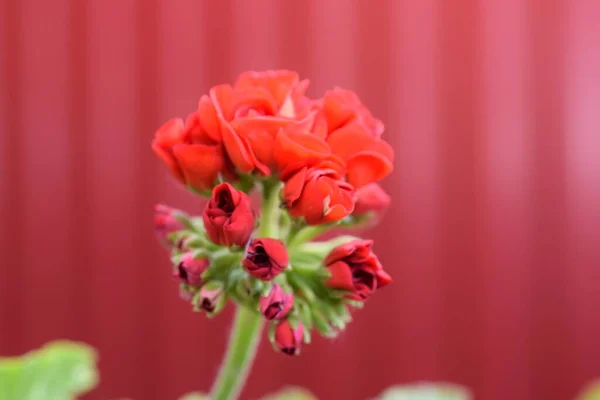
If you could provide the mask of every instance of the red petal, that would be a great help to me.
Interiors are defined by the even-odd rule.
[[[376,271],[377,287],[380,288],[392,282],[392,278],[391,277],[388,273],[383,270]]]
[[[332,276],[324,283],[328,286],[332,288],[337,289],[353,291],[354,289],[352,274],[350,267],[346,263],[339,261],[334,263],[327,266],[328,269]]]
[[[393,170],[393,165],[390,160],[386,158],[379,153],[373,152],[361,152],[347,161],[347,170],[348,180],[354,187],[359,188],[368,184],[379,181],[389,175]]]
[[[283,197],[285,203],[289,206],[295,203],[300,197],[302,193],[304,187],[307,174],[307,168],[303,168],[297,172],[288,179],[284,186]]]
[[[231,86],[226,84],[222,84],[214,87],[210,89],[209,94],[211,100],[215,108],[217,116],[223,118],[227,121],[231,121],[232,117],[233,90]]]
[[[161,147],[164,149],[169,148],[178,143],[182,143],[184,136],[184,121],[180,118],[173,118],[161,126],[156,132],[153,144],[154,145]]]
[[[179,166],[174,158],[171,153],[165,150],[156,143],[155,142],[151,145],[153,150],[157,155],[167,166],[171,172],[174,177],[181,182],[185,184],[185,178]]]
[[[187,144],[179,144],[173,147],[174,156],[178,161],[184,176],[187,184],[191,185],[198,190],[205,190],[213,186],[223,165],[223,156],[220,146],[210,146],[199,144],[185,145]]]
[[[247,141],[242,140],[239,136],[233,129],[229,123],[221,119],[222,135],[224,145],[229,157],[235,166],[241,171],[245,173],[249,173],[254,169],[253,156],[251,153],[251,149],[246,145]]]
[[[332,153],[340,157],[344,160],[347,160],[358,153],[369,149],[376,144],[376,139],[369,135],[367,131],[361,126],[353,124],[339,129],[329,135],[327,142],[331,148]]]
[[[332,153],[327,143],[322,139],[316,136],[306,133],[281,131],[277,134],[274,152],[275,161],[279,169],[283,170],[289,165],[313,163],[324,159]]]
[[[207,134],[210,138],[216,142],[221,142],[221,131],[216,109],[209,97],[204,94],[199,101],[198,108],[198,116],[201,123]]]
[[[298,84],[299,78],[297,72],[286,70],[281,70],[273,71],[272,70],[263,72],[249,71],[241,74],[238,78],[235,84],[235,88],[261,87],[270,92],[278,106],[281,106],[292,89],[292,88]]]

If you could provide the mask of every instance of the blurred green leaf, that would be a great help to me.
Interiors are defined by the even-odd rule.
[[[400,385],[389,388],[376,398],[376,400],[471,400],[471,395],[467,389],[457,385],[442,383],[426,383],[422,383],[407,385]]]
[[[96,351],[86,344],[66,341],[56,341],[48,344],[38,350],[32,351],[20,357],[6,358],[0,358],[0,399],[5,400],[70,400],[75,399],[77,395],[83,394],[94,388],[98,382],[98,375],[96,367]]]
[[[581,393],[577,398],[577,400],[600,400],[600,380],[596,380],[598,381],[593,382],[585,387]]]
[[[265,396],[260,400],[318,400],[315,396],[305,389],[298,387],[285,387],[277,393]]]

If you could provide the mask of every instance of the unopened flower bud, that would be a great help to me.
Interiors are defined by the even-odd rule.
[[[154,222],[156,235],[160,242],[166,246],[172,247],[178,245],[169,238],[170,234],[186,229],[183,223],[175,218],[174,209],[162,204],[157,204],[155,207],[155,211]]]
[[[362,301],[369,297],[375,290],[389,284],[392,280],[391,276],[384,271],[382,266],[377,257],[372,253],[371,249],[373,242],[369,240],[355,240],[336,247],[324,260],[324,264],[331,274],[330,278],[325,282],[331,288],[345,291],[347,299]]]
[[[255,218],[249,197],[243,192],[236,189],[228,183],[223,183],[218,185],[213,189],[212,196],[205,208],[202,216],[207,235],[214,244],[229,246],[245,246],[249,239],[254,228]]]
[[[208,267],[210,263],[209,259],[203,258],[195,259],[192,252],[189,252],[183,255],[173,274],[175,277],[183,283],[193,286],[200,286],[203,282],[201,277],[203,273]]]
[[[268,238],[260,238],[251,240],[248,246],[245,257],[242,262],[242,264],[248,273],[258,279],[269,281],[285,270],[289,263],[288,254],[284,244],[279,240]]]
[[[283,353],[289,355],[295,355],[299,354],[303,338],[304,329],[302,324],[299,322],[295,329],[293,328],[288,320],[282,320],[275,326],[275,335],[274,339],[276,347]]]
[[[194,305],[196,309],[201,310],[213,315],[222,310],[226,302],[226,296],[221,282],[217,281],[211,281],[201,287],[199,292],[194,300],[195,304]]]
[[[268,295],[260,298],[259,303],[260,310],[267,320],[281,319],[285,317],[293,306],[294,300],[293,294],[285,293],[280,285],[274,284]]]
[[[381,186],[375,183],[371,183],[362,187],[356,191],[357,200],[354,208],[353,215],[358,216],[363,215],[369,212],[381,213],[383,211],[388,207],[391,201],[390,197],[381,187]]]

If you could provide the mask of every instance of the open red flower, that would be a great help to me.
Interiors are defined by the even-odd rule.
[[[369,240],[355,240],[339,246],[334,249],[325,259],[324,264],[328,269],[332,276],[325,282],[328,286],[333,288],[347,291],[346,297],[355,300],[365,301],[375,290],[384,286],[391,282],[391,277],[384,270],[376,256],[372,253],[371,249],[373,242]]]
[[[323,139],[317,136],[301,130],[296,127],[289,127],[286,129],[281,129],[276,136],[274,142],[274,156],[275,162],[279,170],[282,171],[282,180],[291,171],[293,172],[306,166],[312,166],[330,157],[331,157],[331,149],[327,142]]]
[[[293,328],[288,320],[282,320],[275,326],[275,344],[282,353],[289,355],[295,355],[300,352],[303,336],[304,328],[302,324],[299,322],[295,329]]]
[[[314,114],[308,112],[308,104],[304,99],[304,93],[308,85],[308,81],[300,81],[297,72],[283,70],[278,71],[248,72],[241,74],[234,85],[220,85],[211,89],[210,96],[216,110],[224,145],[228,155],[236,168],[245,173],[256,170],[265,175],[270,175],[275,165],[273,155],[273,145],[278,131],[290,125],[297,125],[299,129],[309,130],[313,124]]]
[[[296,217],[304,217],[308,225],[315,225],[337,221],[352,213],[354,206],[354,188],[343,179],[339,172],[332,168],[304,167],[287,179],[283,193],[284,202],[290,214]]]
[[[384,126],[382,122],[374,117],[368,109],[361,101],[357,95],[352,91],[337,87],[332,90],[326,92],[322,100],[323,116],[327,123],[328,133],[332,132],[349,124],[358,124],[363,126],[372,137],[379,138],[384,130]]]
[[[216,186],[213,190],[211,198],[206,205],[202,216],[206,233],[210,240],[217,244],[221,245],[232,246],[236,245],[242,247],[246,245],[253,231],[255,222],[255,217],[249,197],[243,192],[236,189],[228,183],[223,183]]]
[[[391,146],[386,142],[370,134],[365,127],[359,124],[349,124],[334,131],[328,136],[327,141],[331,149],[332,153],[341,158],[346,164],[348,182],[357,188],[379,181],[391,173],[393,169],[394,152]]]
[[[200,191],[212,188],[225,163],[222,147],[217,141],[218,137],[216,132],[209,133],[200,122],[199,113],[195,112],[190,115],[184,125],[183,119],[172,119],[165,123],[156,133],[152,146],[154,151],[167,165],[173,174],[179,181]]]
[[[288,253],[284,244],[278,240],[270,238],[260,238],[251,240],[246,251],[245,257],[242,261],[242,265],[249,274],[258,279],[269,281],[285,270],[289,263]]]

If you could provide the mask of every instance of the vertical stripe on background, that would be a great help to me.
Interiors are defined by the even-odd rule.
[[[477,230],[481,193],[479,179],[481,158],[477,153],[480,146],[481,112],[480,108],[481,76],[478,38],[481,34],[481,22],[478,17],[480,1],[472,0],[456,4],[445,2],[440,5],[438,16],[440,56],[439,73],[439,126],[441,229],[441,264],[443,285],[442,291],[442,325],[439,333],[442,341],[441,365],[445,379],[469,386],[477,393],[481,390],[481,325],[482,305],[479,300],[482,294],[481,284],[484,272],[478,262],[481,242]]]
[[[90,137],[88,120],[90,112],[89,107],[89,96],[90,92],[88,35],[87,2],[76,0],[69,0],[68,31],[68,64],[67,68],[68,80],[68,105],[69,175],[69,228],[68,272],[70,277],[68,290],[70,298],[71,319],[78,322],[72,326],[73,335],[80,340],[89,340],[95,318],[89,311],[91,281],[89,280],[90,267],[87,261],[93,245],[90,241],[91,227],[89,223],[91,213],[90,200],[91,177],[89,168],[90,156],[88,144]]]
[[[135,316],[132,328],[138,338],[137,345],[136,364],[147,366],[142,378],[149,382],[159,382],[169,367],[165,364],[164,350],[160,344],[165,342],[168,338],[162,321],[169,312],[164,306],[161,298],[155,295],[163,286],[164,270],[160,268],[149,268],[162,253],[162,249],[157,245],[153,229],[153,207],[158,195],[158,185],[155,179],[159,165],[149,147],[153,132],[160,123],[159,112],[161,102],[160,62],[162,55],[158,39],[159,31],[159,0],[137,0],[135,6],[135,15],[132,21],[135,27],[135,78],[131,89],[134,93],[134,103],[136,108],[132,117],[135,121],[135,130],[131,132],[135,139],[131,156],[134,161],[134,179],[130,184],[134,190],[134,209],[130,212],[134,230],[133,247],[139,250],[131,263],[120,267],[134,269],[134,277],[135,290],[131,295],[135,300]],[[151,388],[144,387],[145,392],[136,397],[143,398],[168,398],[168,385]]]
[[[355,86],[351,87],[373,114],[387,124],[384,139],[392,141],[396,138],[394,122],[389,118],[398,111],[389,106],[389,94],[391,79],[393,73],[390,63],[392,54],[391,49],[391,3],[382,3],[380,7],[372,7],[370,3],[358,1],[354,15],[357,26],[354,33],[355,42],[354,69]],[[394,299],[401,292],[392,284],[371,298],[364,310],[357,311],[353,323],[348,329],[348,342],[345,346],[355,348],[373,339],[373,331],[388,327],[392,333],[394,327],[398,327],[401,320],[396,316],[382,312]],[[392,248],[399,245],[397,240],[389,240],[395,236],[389,234],[397,228],[385,220],[376,229],[358,233],[359,236],[374,240],[373,250],[379,256],[382,263],[397,281],[399,275],[393,264],[397,256],[392,252],[382,253],[386,245]],[[347,352],[352,355],[351,366],[346,373],[352,376],[361,376],[363,365],[372,365],[379,362],[384,354],[365,351]],[[383,387],[372,389],[364,388],[358,385],[346,389],[345,398],[359,397],[368,398],[377,394]],[[395,337],[388,337],[383,331],[376,340],[386,343],[395,350]],[[391,359],[385,363],[393,370],[393,364],[399,360]],[[395,176],[391,175],[385,182],[390,185]],[[400,377],[388,377],[393,381],[398,381]],[[331,84],[338,82],[333,75]],[[341,344],[336,351],[344,351]],[[369,36],[369,41],[360,39]],[[345,68],[340,64],[340,71]]]
[[[591,1],[570,3],[568,15],[566,55],[566,94],[565,143],[568,222],[568,247],[567,264],[569,273],[568,290],[570,315],[565,322],[573,331],[574,345],[569,348],[576,359],[575,388],[580,387],[589,381],[600,377],[600,347],[597,342],[600,337],[600,319],[597,314],[600,295],[600,133],[600,52],[600,34],[597,17],[600,13],[600,3]]]
[[[482,22],[481,48],[483,109],[480,130],[481,142],[476,151],[480,160],[481,173],[479,177],[483,192],[480,211],[482,254],[476,267],[482,270],[482,290],[483,319],[482,323],[484,352],[482,360],[483,374],[482,391],[478,394],[482,399],[497,400],[507,399],[520,400],[533,399],[531,389],[531,368],[527,350],[530,343],[530,319],[533,279],[530,275],[532,255],[532,228],[528,216],[532,207],[531,186],[533,139],[528,131],[532,128],[531,111],[531,93],[528,89],[531,76],[530,38],[527,31],[529,12],[527,4],[519,0],[511,0],[503,2],[483,2],[478,19]]]
[[[140,335],[145,334],[139,326],[139,303],[146,303],[147,299],[139,297],[139,287],[145,275],[138,258],[146,248],[139,248],[136,236],[142,227],[133,225],[137,222],[136,215],[138,156],[138,103],[136,51],[136,3],[132,0],[127,0],[114,7],[108,2],[88,2],[87,16],[89,31],[89,95],[90,107],[88,123],[89,131],[88,147],[90,174],[90,214],[87,221],[91,227],[90,241],[92,245],[85,264],[91,282],[89,311],[95,318],[94,331],[90,336],[92,344],[96,346],[102,355],[101,374],[106,387],[101,393],[103,398],[127,397],[143,398],[147,384],[132,385],[131,382],[148,382],[142,375],[150,369],[140,362]],[[151,174],[144,179],[153,179]]]
[[[574,358],[572,329],[566,323],[569,313],[566,284],[569,280],[569,267],[566,251],[567,245],[565,145],[566,141],[565,120],[565,59],[566,51],[564,18],[566,14],[565,1],[531,0],[529,4],[529,52],[532,56],[531,73],[532,111],[533,125],[530,132],[533,138],[534,152],[531,156],[534,167],[532,178],[533,200],[530,215],[533,225],[534,246],[533,251],[532,276],[534,281],[531,305],[532,332],[529,350],[532,358],[532,398],[555,400],[571,398],[574,387]],[[548,385],[548,376],[561,377],[552,385]]]
[[[2,66],[0,80],[3,90],[0,91],[2,111],[0,123],[0,151],[0,197],[0,258],[2,262],[0,270],[0,317],[3,326],[9,326],[9,329],[0,329],[0,353],[13,355],[27,350],[22,335],[26,323],[21,316],[22,305],[18,300],[24,287],[26,275],[24,271],[16,265],[22,258],[24,252],[23,231],[23,215],[20,211],[20,199],[24,196],[25,186],[22,180],[21,160],[25,144],[22,139],[23,127],[22,108],[23,100],[22,77],[23,54],[22,42],[22,7],[18,0],[2,2],[0,21],[1,46],[0,51]]]
[[[279,55],[282,50],[285,54],[286,48],[280,49],[278,36],[281,29],[285,29],[279,18],[279,7],[281,3],[276,0],[264,0],[256,2],[250,2],[243,0],[234,0],[231,18],[232,39],[230,49],[223,49],[230,52],[233,77],[244,71],[254,70],[259,71],[273,69],[283,69],[287,67],[282,64]]]
[[[26,146],[17,165],[21,170],[21,181],[26,189],[17,202],[23,225],[19,242],[25,249],[14,268],[23,268],[25,272],[17,298],[22,308],[20,318],[27,322],[27,327],[21,333],[21,341],[32,347],[42,345],[48,337],[57,338],[68,336],[70,332],[71,311],[70,306],[71,273],[65,266],[70,261],[69,208],[70,203],[69,160],[69,111],[67,74],[68,58],[68,4],[67,0],[41,4],[33,0],[21,1],[21,30],[19,34],[22,40],[21,66],[22,94],[19,105],[22,128],[20,139]]]
[[[377,227],[373,233],[378,236],[378,249],[394,248],[393,252],[386,253],[384,266],[395,279],[393,284],[378,296],[387,296],[387,305],[398,311],[388,316],[389,321],[378,322],[392,327],[387,334],[396,344],[385,375],[387,382],[442,378],[440,367],[441,292],[440,226],[438,126],[437,72],[439,59],[439,37],[436,26],[438,7],[433,0],[414,2],[406,0],[395,3],[390,11],[391,41],[389,50],[391,57],[391,81],[388,90],[382,90],[382,96],[388,104],[388,116],[385,137],[396,150],[395,173],[383,184],[386,189],[395,194],[390,211],[386,214],[380,232]]]
[[[208,320],[202,315],[191,312],[191,307],[178,297],[178,284],[171,278],[172,267],[168,250],[161,248],[155,243],[148,243],[160,252],[150,265],[159,273],[160,290],[156,293],[156,302],[163,311],[157,329],[163,333],[160,345],[161,359],[165,363],[160,380],[165,383],[166,398],[173,398],[187,392],[208,389],[217,367],[201,361],[206,358],[217,361],[224,344],[225,338],[212,334],[211,323],[221,324],[218,329],[226,330],[227,315],[220,320]],[[159,7],[160,23],[157,35],[161,52],[159,69],[161,86],[156,126],[142,134],[149,145],[155,131],[161,124],[174,117],[186,118],[188,114],[196,109],[200,95],[206,93],[211,83],[206,78],[209,62],[207,47],[209,38],[215,36],[206,30],[204,3],[191,0],[182,2],[180,7],[173,7],[172,0],[162,0]],[[153,153],[151,163],[155,166],[158,195],[153,201],[182,209],[190,213],[198,214],[202,209],[198,196],[189,193],[169,172],[162,162]],[[143,149],[152,152],[147,144]]]
[[[347,0],[341,8],[339,3],[330,1],[313,1],[310,9],[310,20],[306,22],[309,32],[303,33],[310,35],[311,70],[309,75],[304,77],[311,80],[311,87],[310,92],[318,96],[336,86],[349,89],[356,90],[356,70],[360,61],[360,21],[366,22],[370,27],[373,22],[372,17],[362,14],[362,18],[358,17],[366,8],[363,3],[356,0]],[[303,35],[302,31],[298,31],[297,35]],[[285,49],[286,52],[290,52],[294,49]],[[381,45],[372,47],[382,49]]]

